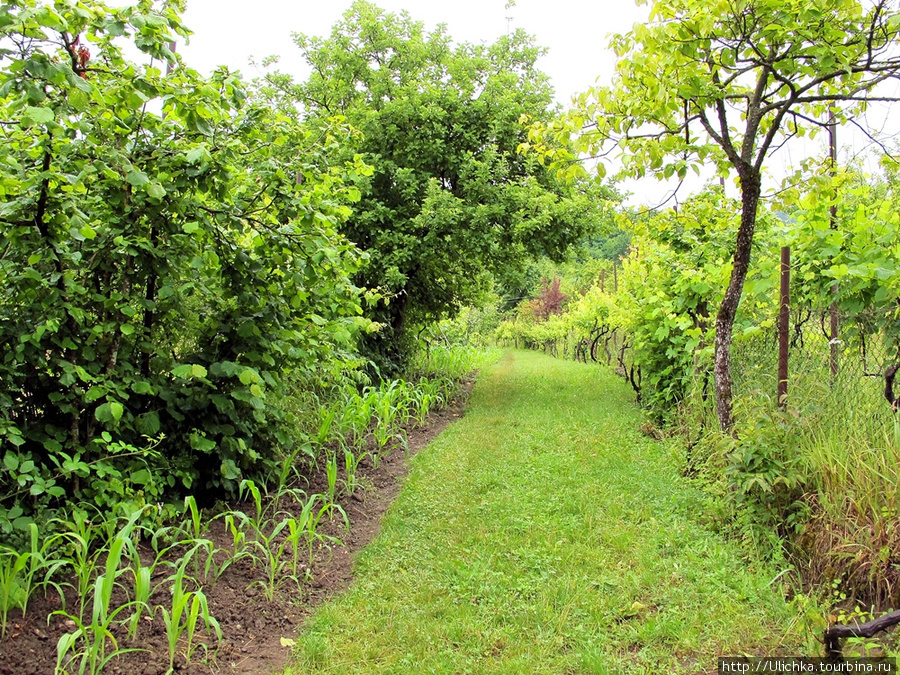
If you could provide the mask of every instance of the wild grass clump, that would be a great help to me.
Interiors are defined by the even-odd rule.
[[[415,374],[430,376],[440,376],[456,380],[461,380],[469,376],[475,371],[498,360],[500,355],[500,350],[494,347],[481,348],[468,345],[459,345],[449,346],[442,344],[436,344],[419,352],[413,364],[412,370]]]
[[[689,446],[687,466],[721,499],[720,524],[749,543],[748,550],[767,558],[788,553],[806,585],[816,587],[845,607],[886,608],[900,606],[900,450],[900,417],[892,412],[882,396],[883,381],[876,377],[866,377],[846,366],[833,378],[827,358],[794,362],[784,410],[775,405],[775,361],[767,348],[768,359],[737,360],[736,391],[737,440],[718,432],[710,397],[703,401],[697,385],[682,405],[678,421]],[[818,350],[807,344],[810,351],[827,354],[827,344],[819,338]]]
[[[895,607],[900,603],[900,520],[900,421],[888,411],[881,411],[870,419],[846,417],[840,423],[823,421],[806,424],[805,432],[799,439],[808,468],[811,489],[809,496],[811,515],[800,545],[808,558],[808,577],[821,585],[837,583],[837,587],[853,601],[864,606]]]

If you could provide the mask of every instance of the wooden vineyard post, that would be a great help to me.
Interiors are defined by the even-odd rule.
[[[782,409],[786,406],[788,370],[789,332],[790,288],[790,247],[782,247],[781,252],[780,310],[778,323],[779,335],[779,349],[777,395],[778,404]]]
[[[833,386],[837,378],[838,372],[839,320],[837,302],[837,298],[839,290],[838,283],[834,282],[831,288],[833,298],[829,309],[830,319],[830,333],[829,337],[831,382]],[[837,175],[837,143],[836,122],[834,114],[834,108],[832,108],[828,127],[829,135],[829,144],[832,179]],[[835,183],[835,189],[834,200],[830,208],[830,229],[837,230],[837,188]]]

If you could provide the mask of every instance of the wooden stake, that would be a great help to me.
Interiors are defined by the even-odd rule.
[[[830,317],[830,362],[831,382],[834,383],[838,374],[838,348],[839,320],[837,303],[838,285],[836,281],[831,288],[833,299],[829,309]],[[836,176],[837,168],[837,146],[836,123],[833,108],[828,127],[832,179]],[[836,187],[833,202],[830,208],[830,229],[837,230],[837,192]]]
[[[790,247],[781,247],[781,276],[780,299],[779,330],[779,351],[777,397],[778,405],[783,409],[786,405],[788,370],[789,335],[790,285]]]

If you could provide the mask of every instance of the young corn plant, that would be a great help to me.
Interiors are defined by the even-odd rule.
[[[220,563],[216,561],[216,555],[225,550],[216,548],[213,541],[207,538],[195,538],[191,529],[193,525],[186,529],[183,524],[177,527],[167,527],[154,530],[150,538],[150,545],[156,555],[152,568],[160,564],[175,566],[185,563],[193,563],[194,575],[207,581],[210,577],[217,579],[232,561],[229,556]],[[173,558],[178,560],[174,565],[170,562]]]
[[[291,556],[291,578],[295,580],[299,585],[299,575],[301,540],[304,536],[305,530],[302,525],[304,516],[308,518],[309,514],[304,507],[304,513],[302,513],[300,518],[294,518],[287,520],[288,532],[285,538],[284,546],[290,546]],[[309,567],[305,568],[304,580],[309,581],[311,574]]]
[[[394,429],[378,422],[373,430],[373,436],[375,443],[375,448],[371,453],[371,457],[373,468],[377,469],[381,457],[386,456],[394,444],[407,448],[408,442],[406,434],[402,428]]]
[[[294,518],[285,518],[277,523],[268,535],[262,530],[255,531],[255,538],[251,543],[255,550],[251,555],[260,564],[265,576],[264,580],[253,581],[251,587],[259,584],[267,601],[273,602],[275,591],[278,585],[285,577],[291,578],[299,585],[299,580],[294,576],[282,574],[286,565],[283,559],[286,548],[289,544],[288,538],[284,537],[279,540],[281,534],[286,528],[298,529]]]
[[[121,649],[111,629],[113,622],[121,611],[126,611],[132,603],[127,603],[115,609],[103,623],[97,616],[92,616],[91,624],[85,625],[79,617],[62,613],[75,623],[76,628],[73,632],[62,634],[57,643],[57,656],[56,673],[67,674],[74,673],[96,675],[102,672],[109,661],[122,654],[141,650],[134,648]]]
[[[307,548],[307,569],[311,568],[314,562],[315,550],[317,544],[330,549],[332,544],[341,545],[339,538],[319,532],[319,525],[323,516],[327,513],[332,518],[335,510],[341,515],[344,521],[345,527],[349,532],[350,524],[345,511],[338,504],[324,504],[317,512],[312,498],[304,509],[305,512],[308,506],[308,512],[305,517],[301,514],[303,533]]]
[[[97,570],[98,562],[107,549],[105,545],[96,546],[95,541],[107,528],[94,525],[83,510],[76,509],[71,512],[71,520],[53,519],[49,522],[58,524],[64,529],[57,537],[63,544],[62,548],[67,553],[64,564],[71,566],[74,583],[69,584],[76,593],[78,605],[77,615],[80,621],[85,617],[85,607]]]
[[[65,596],[60,586],[54,579],[60,569],[67,564],[67,560],[54,556],[55,544],[59,535],[50,537],[42,543],[37,524],[29,523],[30,545],[28,562],[22,576],[23,602],[21,608],[23,616],[27,613],[27,604],[39,588],[44,592],[51,588],[56,590],[61,602],[65,603]]]
[[[186,517],[178,531],[183,534],[185,539],[199,539],[203,538],[203,523],[199,509],[195,497],[192,495],[186,496],[184,502]]]
[[[431,412],[435,405],[435,398],[428,392],[422,392],[417,402],[415,417],[415,423],[418,428],[424,427]]]
[[[338,406],[334,405],[325,412],[321,418],[319,428],[315,440],[319,448],[323,448],[327,446],[330,441],[334,439],[332,432],[336,427],[335,422],[338,410]]]
[[[118,583],[117,579],[123,571],[122,562],[131,545],[134,527],[142,512],[135,512],[105,549],[106,555],[102,573],[93,582],[93,600],[90,624],[84,624],[82,615],[76,616],[61,610],[52,613],[64,616],[75,624],[76,630],[61,637],[57,644],[57,672],[72,672],[69,667],[77,665],[79,675],[99,673],[113,657],[136,649],[120,649],[112,629],[120,613],[127,612],[138,604],[135,599],[113,608],[112,604],[113,594]],[[107,650],[111,643],[112,651]]]
[[[411,408],[413,393],[413,387],[407,382],[403,380],[393,380],[382,387],[382,391],[383,397],[387,399],[394,416],[393,423],[398,426],[404,424],[409,421],[411,414]]]
[[[392,442],[407,448],[407,437],[401,425],[409,419],[409,386],[396,380],[382,386],[382,390],[377,393],[374,406],[376,422],[372,431],[375,447],[373,454],[373,465],[377,468],[379,456],[388,452]]]
[[[430,413],[434,410],[445,406],[445,399],[441,391],[443,387],[442,378],[429,379],[426,377],[421,377],[415,387],[418,394],[416,405],[415,422],[418,427],[424,426]]]
[[[294,521],[291,526],[287,539],[291,546],[291,550],[293,555],[292,568],[296,577],[299,564],[299,557],[301,538],[304,542],[308,542],[311,530],[315,531],[318,522],[313,523],[315,517],[313,513],[320,496],[318,495],[313,495],[304,506],[299,515]],[[310,568],[312,561],[312,557],[310,553],[307,556],[307,570],[306,574],[308,579],[310,573]],[[323,504],[323,509],[320,509],[320,513],[325,507]]]
[[[153,590],[152,581],[153,567],[136,564],[132,571],[134,579],[133,592],[133,612],[129,620],[128,627],[128,639],[134,639],[136,635],[142,615],[145,610],[149,612],[150,608],[149,602]]]
[[[280,467],[273,481],[267,481],[271,484],[275,486],[276,495],[287,496],[298,489],[289,487],[289,482],[292,478],[295,483],[308,482],[307,478],[301,473],[298,462],[296,462],[297,456],[302,453],[306,455],[312,460],[316,460],[316,452],[311,442],[304,441],[296,446],[292,452],[284,457],[281,462]]]
[[[179,543],[187,547],[185,553],[176,564],[192,564],[195,578],[205,581],[218,578],[224,570],[230,564],[229,560],[224,561],[221,565],[216,562],[215,555],[224,550],[216,548],[212,540],[204,538],[187,540]]]
[[[203,536],[205,527],[194,495],[188,495],[184,501],[186,518],[176,530],[177,545],[186,546],[188,550],[186,554],[193,562],[195,577],[201,578],[201,565],[203,565],[203,580],[207,579],[211,571],[214,571],[215,562],[214,558],[216,551],[213,542]]]
[[[5,636],[9,611],[15,608],[20,608],[24,617],[27,612],[28,602],[39,588],[45,591],[49,588],[54,588],[60,596],[60,601],[64,602],[65,597],[58,583],[52,578],[67,561],[49,556],[55,537],[41,544],[37,524],[29,523],[30,538],[30,550],[20,552],[12,548],[4,546],[0,547],[0,637]]]
[[[232,541],[232,553],[219,569],[219,575],[228,567],[227,566],[248,555],[247,547],[248,543],[246,534],[247,526],[249,519],[243,512],[237,511],[233,511],[222,514],[224,521],[226,532],[230,534]]]
[[[327,458],[325,467],[326,473],[327,488],[325,498],[326,503],[330,504],[334,504],[337,496],[338,461],[336,452],[330,452]]]
[[[344,451],[345,479],[345,486],[349,494],[353,494],[358,487],[357,473],[358,467],[360,463],[367,453],[362,452],[358,454],[354,454],[353,450],[345,446]]]
[[[201,646],[208,652],[207,644],[201,642],[195,643],[194,638],[201,619],[207,634],[214,633],[218,640],[222,640],[222,633],[218,622],[210,613],[206,596],[201,589],[189,591],[185,587],[185,565],[179,565],[175,573],[170,579],[172,583],[172,601],[169,607],[159,605],[156,609],[162,617],[166,632],[169,661],[169,673],[174,672],[179,643],[184,639],[185,643],[185,660],[189,663],[194,653]]]
[[[259,531],[270,517],[268,505],[264,506],[262,494],[260,490],[253,480],[245,479],[240,483],[239,490],[239,495],[242,500],[247,498],[248,494],[252,499],[255,513],[253,518],[248,517],[249,523],[255,531]]]
[[[306,500],[306,492],[299,488],[292,488],[284,486],[279,487],[273,497],[262,493],[254,481],[245,478],[239,486],[239,495],[241,499],[251,498],[254,506],[254,515],[251,519],[251,524],[255,530],[260,530],[267,521],[277,518],[282,503],[288,499],[300,505],[304,504]]]
[[[289,541],[281,535],[285,530],[298,529],[297,525],[288,514],[275,510],[276,500],[269,500],[269,504],[264,505],[262,494],[253,481],[246,480],[241,483],[241,490],[246,492],[253,499],[255,514],[252,516],[232,514],[240,519],[241,531],[245,526],[250,532],[251,536],[250,540],[242,539],[243,549],[253,562],[253,569],[259,564],[264,574],[264,579],[250,585],[259,585],[268,601],[273,601],[276,588],[282,579],[285,563],[283,559]],[[302,511],[306,509],[309,499],[300,500],[298,491],[292,491],[292,498],[304,505]],[[234,516],[231,521],[233,528],[233,536],[237,536],[238,526]],[[295,583],[300,583],[294,574]]]
[[[26,591],[23,573],[26,569],[32,554],[28,551],[18,552],[10,548],[5,548],[0,551],[0,637],[5,637],[8,623],[8,614],[11,609],[25,607],[27,603]]]
[[[361,449],[364,445],[372,422],[374,398],[377,391],[368,386],[362,395],[354,393],[348,396],[343,406],[346,423],[349,433],[349,442],[352,447]]]

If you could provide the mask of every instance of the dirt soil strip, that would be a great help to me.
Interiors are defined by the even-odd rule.
[[[203,663],[203,648],[195,653],[191,663],[186,664],[181,656],[176,661],[176,672],[188,675],[239,673],[243,675],[267,675],[287,666],[290,649],[282,645],[281,639],[295,637],[298,626],[317,606],[348,587],[352,579],[353,555],[377,536],[383,515],[400,490],[401,483],[408,470],[407,459],[426,446],[451,423],[459,419],[472,384],[468,381],[450,407],[432,414],[426,427],[408,430],[408,454],[398,447],[380,460],[376,470],[367,458],[360,465],[357,477],[362,487],[352,496],[342,496],[338,501],[351,521],[349,534],[338,519],[326,525],[325,533],[339,538],[343,544],[319,552],[312,569],[312,581],[300,591],[290,580],[280,585],[273,602],[268,602],[254,582],[263,579],[261,568],[254,569],[247,560],[230,566],[215,583],[203,588],[208,598],[210,612],[220,623],[224,638],[217,652],[210,652],[208,663]],[[59,597],[53,595],[31,600],[25,618],[18,609],[11,612],[6,638],[0,641],[0,675],[49,675],[55,671],[56,647],[59,637],[75,628],[74,623],[59,616],[47,617],[60,608]],[[115,630],[120,648],[137,650],[114,658],[102,672],[132,675],[164,675],[169,667],[164,622],[159,614],[152,619],[146,616],[135,640],[125,640],[124,631]],[[230,542],[219,519],[214,531],[207,534],[219,548],[230,548]],[[323,474],[310,477],[309,494],[325,491],[326,479]],[[166,604],[165,591],[161,590],[151,599],[151,604]],[[74,594],[68,593],[65,606],[71,611],[76,601]],[[234,509],[242,507],[249,513],[253,513],[253,505],[228,505]],[[167,569],[153,582],[158,584],[168,573]]]

